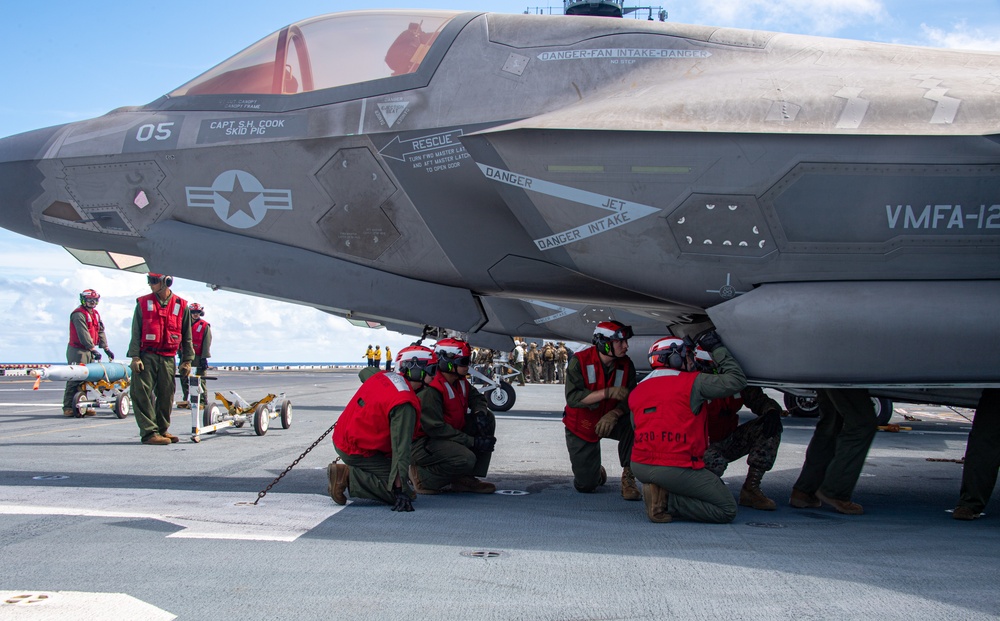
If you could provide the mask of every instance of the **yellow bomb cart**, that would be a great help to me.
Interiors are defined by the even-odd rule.
[[[37,378],[33,388],[37,390],[42,379],[53,381],[72,381],[81,382],[73,399],[73,406],[76,418],[83,417],[87,411],[102,408],[110,409],[120,420],[125,418],[130,414],[131,404],[128,389],[132,371],[127,364],[113,362],[101,363],[96,362],[87,364],[53,365],[43,368],[29,370],[29,374]]]
[[[188,377],[192,422],[192,442],[200,442],[200,434],[214,434],[217,430],[229,427],[242,428],[248,421],[252,421],[254,432],[259,436],[265,435],[270,425],[270,420],[280,417],[282,429],[290,428],[292,416],[292,405],[283,392],[278,395],[270,394],[254,402],[248,402],[234,391],[230,390],[225,393],[216,392],[215,397],[221,404],[214,401],[210,402],[202,409],[200,395],[200,376],[192,374]]]

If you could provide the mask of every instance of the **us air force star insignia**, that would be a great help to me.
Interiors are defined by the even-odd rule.
[[[283,189],[265,189],[258,179],[248,172],[237,170],[228,170],[217,176],[211,187],[186,187],[187,206],[194,208],[213,208],[218,216],[226,223],[236,228],[250,228],[260,223],[269,209],[284,210],[292,210],[291,190]]]

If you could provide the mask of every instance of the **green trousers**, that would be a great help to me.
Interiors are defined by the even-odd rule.
[[[149,352],[140,352],[140,359],[144,366],[143,372],[131,374],[130,395],[135,418],[140,431],[140,439],[145,440],[155,434],[162,434],[169,429],[175,389],[175,359],[171,356],[162,356]]]
[[[737,514],[737,504],[733,496],[719,477],[705,468],[697,469],[667,466],[658,466],[632,462],[632,470],[638,480],[645,484],[652,483],[669,492],[667,511],[672,516],[707,523],[728,523],[733,521]]]
[[[93,362],[93,356],[90,350],[80,349],[71,346],[67,346],[67,364],[87,364]],[[63,409],[73,409],[75,396],[79,388],[84,382],[80,381],[67,381],[65,388],[63,402]]]
[[[804,463],[800,475],[793,488],[808,494],[821,490],[828,497],[839,500],[850,500],[864,464],[865,459],[877,430],[877,422],[872,401],[866,389],[822,389],[817,392],[820,416],[812,438],[807,449]]]
[[[995,487],[1000,469],[1000,389],[985,389],[979,401],[968,440],[958,505],[967,507],[978,513],[982,512],[986,506]]]
[[[574,486],[577,491],[584,493],[593,492],[600,484],[602,459],[601,455],[600,442],[589,442],[580,438],[566,428],[565,433],[566,443],[574,477]],[[634,433],[629,416],[621,416],[607,439],[618,441],[619,464],[624,468],[629,467],[631,461],[632,449],[634,441]]]
[[[351,498],[364,498],[379,501],[389,505],[395,505],[395,497],[392,491],[392,482],[390,476],[395,480],[395,473],[392,473],[392,456],[387,454],[377,454],[370,457],[352,455],[342,452],[334,446],[335,450],[350,470],[348,488]]]
[[[465,476],[472,476],[482,478],[487,476],[492,456],[491,452],[476,452],[460,443],[451,440],[431,438],[426,436],[414,442],[412,452],[413,464],[417,467],[422,487],[426,489],[439,490],[449,484],[457,478]],[[474,437],[480,432],[475,427],[475,415],[470,413],[467,417],[463,432]],[[485,433],[490,436],[495,436],[496,421],[492,412],[487,412],[488,421]]]

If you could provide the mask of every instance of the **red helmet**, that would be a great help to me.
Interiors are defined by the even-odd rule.
[[[467,367],[471,364],[471,350],[467,342],[459,339],[450,338],[446,338],[438,341],[434,347],[434,351],[437,356],[438,362],[438,368],[445,372],[456,373],[458,367],[464,366]]]
[[[437,363],[437,358],[431,349],[420,345],[410,345],[402,349],[397,353],[396,360],[397,372],[409,380],[414,381],[420,381],[433,370],[433,366]]]
[[[197,303],[192,303],[189,307],[191,313],[204,314],[204,310],[203,306]]]
[[[649,349],[649,359],[650,365],[653,369],[670,368],[684,370],[685,361],[694,351],[689,342],[677,337],[664,337],[654,342]]]
[[[147,273],[147,283],[150,285],[154,285],[163,282],[166,287],[170,287],[172,284],[172,276],[162,274],[154,273]]]
[[[602,353],[608,356],[614,356],[612,344],[615,341],[626,341],[633,337],[633,329],[617,321],[612,320],[608,321],[600,322],[595,328],[592,341],[597,348],[598,352]]]
[[[98,302],[99,302],[100,296],[94,289],[86,289],[79,294],[80,305],[89,308],[95,308]]]

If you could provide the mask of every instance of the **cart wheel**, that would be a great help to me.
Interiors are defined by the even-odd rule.
[[[207,427],[216,424],[220,421],[221,417],[219,405],[214,402],[209,402],[207,406],[203,409],[202,416],[202,426]],[[214,430],[207,433],[213,434],[217,432]]]
[[[280,413],[282,428],[286,429],[290,428],[293,412],[292,403],[288,400],[284,400],[281,404],[280,409]]]
[[[130,408],[131,404],[129,395],[124,394],[120,394],[114,404],[113,411],[120,420],[128,417],[130,413]]]
[[[267,406],[267,404],[258,404],[255,409],[253,418],[254,430],[258,436],[262,436],[267,433],[270,416],[270,411]]]
[[[86,393],[82,392],[78,392],[73,396],[73,401],[74,417],[81,418],[83,417],[83,411],[79,405],[81,402],[88,401]]]

